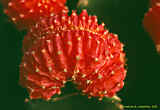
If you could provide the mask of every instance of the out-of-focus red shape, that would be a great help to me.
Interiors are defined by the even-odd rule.
[[[53,16],[53,14],[58,14],[62,12],[63,11],[68,11],[67,7],[65,6],[66,0],[2,0],[2,2],[4,9],[4,13],[5,13],[10,17],[11,21],[12,21],[16,24],[19,29],[24,29],[28,28],[37,21],[40,17],[49,16]]]
[[[160,3],[160,0],[150,0],[151,7],[155,6],[157,3]]]
[[[150,7],[149,11],[145,14],[144,18],[143,23],[145,30],[149,33],[153,40],[156,46],[158,52],[160,52],[160,3],[155,4],[151,9]]]

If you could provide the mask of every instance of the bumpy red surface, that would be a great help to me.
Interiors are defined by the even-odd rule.
[[[118,36],[114,34],[110,33],[104,29],[104,24],[98,25],[96,16],[88,16],[87,11],[85,10],[78,16],[74,11],[70,17],[66,14],[58,15],[48,18],[43,18],[33,27],[25,38],[23,44],[23,50],[24,54],[23,60],[21,66],[21,84],[28,88],[31,96],[33,98],[41,97],[45,99],[50,99],[57,91],[53,88],[54,86],[58,87],[58,91],[63,86],[63,82],[67,81],[72,79],[75,84],[77,84],[78,88],[82,91],[89,96],[99,97],[101,98],[105,96],[112,97],[118,91],[123,87],[123,81],[126,75],[126,71],[124,67],[125,63],[125,54],[123,51],[123,44],[118,40]],[[37,94],[39,96],[33,96]],[[49,95],[47,94],[49,91]]]
[[[158,5],[156,5],[149,9],[149,11],[145,14],[143,22],[144,27],[148,33],[149,33],[156,45],[158,53],[159,51],[160,53],[160,30],[159,32],[160,26],[160,5],[156,4]]]
[[[16,23],[20,30],[21,29],[28,28],[31,24],[35,23],[40,17],[48,16],[52,16],[53,14],[57,14],[62,12],[63,11],[68,11],[67,7],[65,6],[66,0],[7,0],[9,1],[4,0],[4,11],[11,19],[14,23]]]

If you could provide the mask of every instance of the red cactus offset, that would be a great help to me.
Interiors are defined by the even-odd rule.
[[[148,33],[149,33],[153,40],[156,45],[157,51],[160,52],[160,30],[159,32],[160,26],[160,13],[159,15],[160,11],[160,5],[158,4],[156,4],[156,5],[149,9],[149,11],[145,14],[143,22],[144,27]]]
[[[3,5],[4,3],[4,11],[11,19],[14,23],[16,23],[19,28],[20,29],[24,29],[28,28],[28,27],[36,22],[40,17],[47,16],[53,16],[53,14],[57,14],[62,12],[63,11],[68,11],[67,7],[65,6],[66,0],[8,0],[4,0]]]
[[[118,36],[115,34],[109,33],[108,30],[104,29],[104,23],[98,25],[96,16],[88,16],[87,11],[83,10],[81,14],[78,16],[74,10],[70,17],[65,12],[60,15],[56,15],[51,17],[43,18],[34,26],[30,30],[28,34],[25,38],[23,44],[23,49],[24,55],[21,66],[21,76],[20,81],[22,85],[28,89],[32,98],[37,98],[41,97],[45,99],[50,99],[52,95],[53,95],[59,92],[61,87],[63,87],[65,82],[68,80],[72,80],[79,87],[77,88],[81,90],[90,97],[90,96],[103,98],[104,97],[111,97],[115,95],[124,85],[123,81],[126,75],[126,69],[124,68],[125,62],[125,54],[123,50],[123,44],[118,40]]]

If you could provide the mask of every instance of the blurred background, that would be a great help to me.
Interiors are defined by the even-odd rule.
[[[143,28],[142,22],[144,13],[148,11],[149,4],[149,0],[89,0],[88,5],[86,7],[90,14],[97,15],[100,22],[102,21],[106,24],[106,28],[110,30],[110,31],[119,35],[119,39],[124,43],[125,47],[125,51],[127,55],[127,68],[128,70],[124,88],[118,93],[118,96],[121,97],[123,105],[156,105],[160,104],[160,55],[157,54],[154,44],[147,32]],[[23,37],[26,33],[25,31],[19,32],[13,24],[8,21],[7,17],[3,13],[3,9],[0,4],[0,48],[1,46],[0,55],[0,59],[1,66],[0,64],[1,72],[0,70],[1,86],[1,96],[2,105],[6,108],[3,110],[13,110],[11,109],[20,110],[76,110],[74,109],[81,110],[107,110],[110,104],[112,109],[113,105],[109,101],[105,100],[101,102],[94,99],[88,100],[86,96],[75,96],[58,102],[52,103],[48,103],[40,101],[38,102],[24,103],[24,99],[28,96],[26,91],[20,86],[18,82],[19,78],[19,65],[21,61],[22,53],[21,49]],[[76,9],[77,0],[68,0],[67,5],[72,9]],[[66,89],[71,90],[71,88],[69,87]]]

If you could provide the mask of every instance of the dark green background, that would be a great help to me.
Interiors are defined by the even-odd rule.
[[[149,0],[90,0],[91,3],[89,4],[88,9],[91,14],[96,14],[100,21],[104,21],[110,31],[119,35],[119,39],[125,44],[125,50],[127,54],[127,60],[128,67],[127,77],[125,81],[125,87],[117,94],[123,99],[122,104],[127,105],[143,105],[160,104],[160,56],[156,52],[153,42],[149,36],[144,30],[142,24],[144,13],[148,10],[149,4]],[[19,66],[21,59],[22,55],[22,51],[21,51],[23,36],[26,32],[19,32],[14,25],[8,22],[7,18],[2,11],[2,7],[0,7],[0,48],[1,46],[0,53],[0,63],[1,63],[0,67],[1,89],[2,95],[1,99],[2,103],[1,104],[5,107],[4,110],[23,110],[31,105],[24,104],[24,98],[28,96],[25,90],[19,86],[18,82],[19,78]],[[90,101],[85,97],[76,96],[71,99],[62,102],[58,102],[54,105],[53,110],[56,109],[70,110],[74,109],[81,110],[81,109],[88,110],[92,109],[95,110],[105,110],[105,103],[103,102]],[[70,8],[76,8],[72,6],[75,3],[71,0],[68,1],[72,1],[68,4],[73,7]]]

